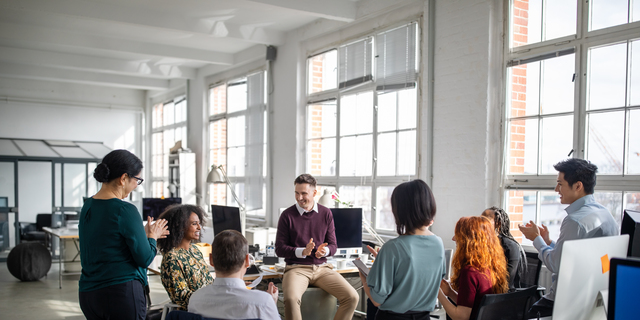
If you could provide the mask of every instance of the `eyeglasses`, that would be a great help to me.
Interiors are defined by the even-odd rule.
[[[141,185],[143,183],[144,179],[133,176],[129,176],[132,178],[136,179],[137,181],[137,185]]]

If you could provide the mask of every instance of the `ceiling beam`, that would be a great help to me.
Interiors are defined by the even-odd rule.
[[[151,60],[137,60],[133,61],[72,54],[46,51],[5,47],[0,47],[0,61],[13,64],[18,64],[33,65],[94,72],[157,78],[171,78],[194,79],[196,74],[195,69],[186,67],[159,64]]]
[[[68,28],[70,25],[69,21],[77,22],[86,19],[85,23],[106,23],[157,29],[165,32],[170,31],[177,31],[191,37],[195,34],[201,36],[235,39],[253,43],[272,45],[284,45],[285,37],[284,32],[268,29],[268,25],[250,24],[240,25],[227,22],[233,15],[225,14],[205,15],[198,17],[185,17],[160,11],[155,11],[151,8],[144,8],[129,6],[124,6],[113,3],[73,0],[49,0],[45,2],[38,0],[20,0],[19,5],[11,4],[11,1],[0,1],[0,17],[6,22],[39,24],[60,29]]]
[[[304,14],[337,21],[351,22],[356,19],[356,2],[348,0],[324,0],[320,1],[316,0],[250,0],[248,1],[294,10]]]
[[[77,47],[147,55],[159,57],[167,57],[214,64],[230,65],[233,64],[233,54],[227,53],[189,48],[131,40],[63,32],[56,30],[16,24],[0,22],[0,38],[18,41],[27,41],[35,43],[46,43],[52,45],[62,45],[72,47]]]
[[[265,60],[266,54],[266,46],[260,45],[256,45],[234,54],[234,66],[208,65],[204,67],[198,69],[198,75],[204,77],[220,73],[228,70],[234,68],[256,61],[261,60]]]
[[[148,90],[165,90],[169,88],[169,80],[155,79],[109,74],[103,74],[92,72],[73,70],[69,70],[40,66],[0,63],[0,77],[63,82],[85,84],[133,89]]]

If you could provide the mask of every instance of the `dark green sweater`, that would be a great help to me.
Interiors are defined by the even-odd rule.
[[[79,291],[86,292],[133,280],[139,280],[143,285],[147,284],[146,268],[152,262],[156,255],[156,239],[147,238],[140,214],[135,206],[116,198],[105,200],[89,198],[85,202],[81,212],[79,224],[79,235],[82,272],[79,283]]]

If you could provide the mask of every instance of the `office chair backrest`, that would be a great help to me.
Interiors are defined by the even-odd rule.
[[[167,315],[166,320],[220,320],[222,319],[210,318],[202,317],[201,315],[180,310],[176,310],[172,311]],[[250,320],[261,320],[259,319],[247,319]]]
[[[469,320],[508,320],[527,319],[528,309],[532,302],[538,298],[537,291],[537,286],[532,286],[528,288],[502,294],[488,294],[483,297],[478,308],[474,309]]]
[[[527,261],[527,270],[521,274],[520,282],[522,287],[527,287],[539,284],[539,279],[542,265],[542,261],[538,257],[538,252],[525,252]]]
[[[451,263],[454,250],[455,249],[445,249],[445,279],[448,280],[450,279],[451,273]]]
[[[52,214],[48,213],[43,213],[41,214],[37,214],[36,219],[36,225],[37,231],[43,231],[42,227],[51,227],[52,225]]]

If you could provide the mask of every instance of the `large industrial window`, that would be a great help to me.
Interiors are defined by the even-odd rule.
[[[227,174],[236,194],[247,210],[247,214],[264,218],[266,205],[266,131],[267,127],[265,81],[265,72],[261,71],[242,78],[236,79],[213,86],[209,90],[209,165],[222,165]],[[238,206],[226,184],[209,184],[209,200],[210,204]]]
[[[640,207],[640,96],[640,23],[636,22],[640,16],[627,1],[511,0],[509,9],[510,39],[507,53],[504,168],[504,204],[511,217],[513,235],[526,243],[516,225],[531,220],[549,226],[552,238],[557,237],[566,206],[561,204],[558,195],[554,191],[556,175],[553,164],[571,157],[586,159],[598,166],[598,178],[595,195],[596,199],[608,208],[617,221],[621,220],[622,210]]]
[[[413,22],[366,36],[310,56],[307,61],[308,69],[307,76],[306,171],[316,177],[320,185],[319,196],[327,192],[337,191],[342,202],[364,209],[365,216],[375,228],[383,232],[394,233],[395,224],[390,205],[391,191],[401,182],[417,178],[418,166],[418,95],[417,85],[419,36],[420,32],[417,23]]]
[[[185,97],[181,96],[171,101],[154,105],[152,111],[152,137],[151,141],[152,161],[151,175],[152,187],[151,193],[152,197],[169,197],[170,193],[168,181],[169,175],[169,156],[170,150],[177,142],[181,142],[183,148],[187,147],[187,116],[187,103]]]

